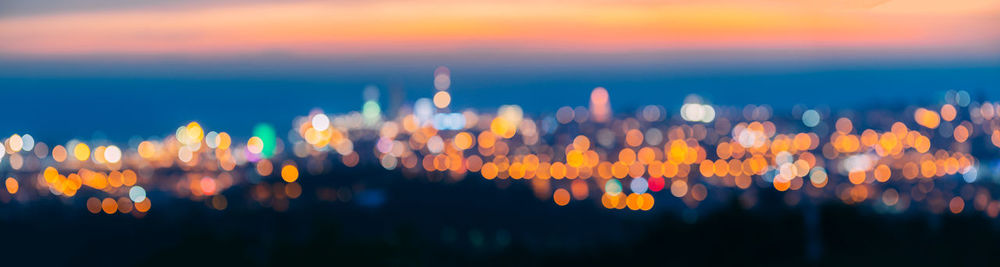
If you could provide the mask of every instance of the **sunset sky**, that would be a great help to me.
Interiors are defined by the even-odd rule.
[[[0,0],[0,90],[25,101],[10,101],[5,107],[31,116],[7,116],[0,130],[44,129],[49,138],[72,138],[100,131],[137,133],[136,126],[143,125],[142,134],[157,134],[191,120],[239,130],[262,121],[283,127],[288,119],[318,107],[333,113],[360,109],[362,89],[372,84],[383,90],[383,105],[390,105],[390,95],[409,103],[433,93],[433,69],[446,65],[452,72],[454,107],[494,109],[500,105],[519,104],[529,112],[551,112],[563,105],[584,105],[592,88],[607,87],[613,108],[623,110],[645,104],[679,105],[687,94],[698,94],[715,104],[767,103],[782,109],[797,104],[847,106],[935,100],[945,90],[960,88],[982,93],[1000,87],[1000,0],[478,0],[460,1],[426,0],[311,1],[305,0]]]
[[[295,55],[400,54],[490,51],[496,53],[623,53],[698,50],[754,50],[794,49],[878,51],[892,50],[915,54],[996,54],[1000,47],[1000,2],[991,0],[855,0],[843,1],[821,0],[795,1],[780,0],[620,1],[588,0],[498,1],[494,0],[440,1],[373,0],[369,1],[173,1],[75,0],[53,1],[12,0],[0,3],[0,55],[11,57],[49,57],[91,55],[146,56],[153,55],[224,56],[275,53]]]

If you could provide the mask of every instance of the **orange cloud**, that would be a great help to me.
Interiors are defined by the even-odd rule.
[[[409,1],[264,3],[251,5],[159,10],[141,9],[96,11],[15,17],[0,20],[0,54],[26,56],[81,55],[92,54],[137,55],[190,54],[201,55],[232,55],[269,52],[308,54],[411,53],[465,50],[591,53],[661,51],[680,49],[744,49],[829,48],[948,50],[963,48],[987,49],[997,43],[996,20],[986,20],[997,15],[996,5],[973,0],[949,1],[949,8],[938,8],[930,1],[898,1],[859,0],[844,7],[813,1],[791,5],[775,1],[713,1],[700,4],[631,2],[626,4],[603,1],[578,2],[556,1],[529,2],[475,1],[458,3]]]

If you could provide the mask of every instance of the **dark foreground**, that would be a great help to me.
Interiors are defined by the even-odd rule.
[[[917,210],[899,215],[878,214],[866,205],[822,204],[811,208],[787,207],[772,193],[764,193],[758,206],[745,210],[736,200],[722,201],[713,209],[699,209],[700,217],[683,216],[682,207],[667,202],[671,197],[665,191],[657,194],[657,206],[650,212],[607,210],[590,201],[576,201],[563,208],[535,198],[525,183],[514,183],[500,190],[495,181],[468,178],[456,183],[431,182],[406,178],[379,169],[365,168],[318,177],[303,177],[303,196],[290,201],[288,210],[280,212],[255,202],[240,186],[225,192],[231,205],[224,211],[213,210],[202,202],[151,193],[154,207],[143,219],[124,215],[90,214],[82,204],[86,197],[77,197],[70,201],[52,199],[0,205],[0,254],[5,266],[125,266],[142,265],[165,266],[299,266],[332,265],[472,266],[477,265],[520,266],[653,264],[658,265],[804,265],[843,266],[847,265],[936,266],[1000,265],[1000,233],[997,222],[975,211],[954,215],[936,215]],[[375,191],[384,201],[363,200],[361,195],[349,201],[321,201],[314,188],[360,185]]]

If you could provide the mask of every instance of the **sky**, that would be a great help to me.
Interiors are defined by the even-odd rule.
[[[0,55],[19,57],[49,57],[94,55],[117,56],[151,56],[158,55],[214,57],[277,53],[306,57],[320,55],[399,54],[470,52],[533,53],[622,53],[700,50],[859,50],[866,53],[882,54],[888,51],[910,55],[946,53],[971,55],[996,54],[1000,41],[1000,2],[990,0],[935,1],[931,0],[809,0],[805,1],[761,0],[645,1],[579,0],[506,1],[490,0],[452,1],[433,0],[309,1],[230,1],[154,0],[148,1],[100,0],[62,0],[52,1],[8,0],[0,4]]]
[[[613,108],[621,110],[646,104],[679,105],[686,94],[700,94],[713,103],[729,105],[768,104],[779,108],[799,104],[856,107],[873,103],[932,102],[944,90],[957,89],[989,93],[1000,85],[1000,0],[697,0],[536,0],[416,1],[412,0],[328,1],[288,0],[144,0],[0,0],[0,89],[12,100],[5,107],[21,113],[4,118],[0,132],[34,131],[51,139],[86,138],[96,133],[120,140],[132,134],[147,136],[164,134],[192,119],[239,134],[257,122],[267,122],[283,128],[295,117],[318,107],[332,113],[360,109],[362,88],[373,84],[383,90],[383,105],[390,104],[389,95],[396,94],[409,101],[432,94],[433,69],[443,65],[452,69],[454,106],[490,110],[505,104],[520,104],[529,112],[550,112],[564,105],[585,105],[589,91],[598,86],[609,88]]]

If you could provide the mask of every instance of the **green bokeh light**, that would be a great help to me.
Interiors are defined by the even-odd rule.
[[[270,125],[265,123],[258,123],[254,128],[253,135],[261,139],[263,144],[263,149],[261,153],[262,158],[269,158],[273,156],[276,144],[276,132],[274,128]]]

